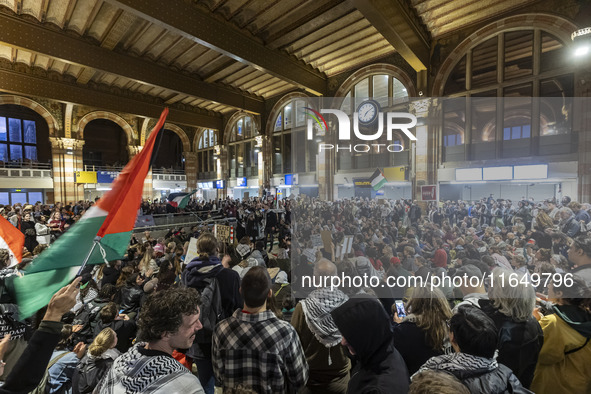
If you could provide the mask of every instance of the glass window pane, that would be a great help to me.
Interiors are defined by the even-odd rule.
[[[0,192],[0,204],[6,205],[10,205],[9,198],[9,193],[7,192]]]
[[[218,135],[217,131],[213,130],[214,141],[214,145],[217,145],[218,143]]]
[[[505,126],[503,134],[503,139],[506,140],[510,140],[511,138],[511,128]]]
[[[29,143],[36,144],[36,125],[35,121],[23,120],[24,128],[24,141],[25,143]]]
[[[209,140],[207,134],[207,129],[202,136],[203,144],[203,148],[208,148],[209,146]]]
[[[29,203],[33,204],[39,201],[39,202],[43,203],[43,193],[41,192],[29,192],[28,201]]]
[[[199,140],[199,144],[198,149],[202,149],[203,147],[203,139],[204,141],[203,135]]]
[[[305,101],[301,100],[297,100],[296,103],[296,126],[304,126],[306,118],[305,113],[304,107],[306,107],[306,105]]]
[[[541,81],[540,92],[541,99],[540,100],[540,136],[563,134],[567,134],[571,132],[572,128],[572,118],[574,87],[574,79],[572,74],[568,74]]]
[[[554,36],[546,32],[542,32],[541,39],[541,53],[540,62],[541,72],[549,71],[563,67],[568,66],[571,60],[571,56],[568,55],[568,48]]]
[[[355,87],[355,104],[353,110],[354,111],[356,111],[358,107],[361,103],[369,98],[369,78],[366,78],[358,83]]]
[[[248,138],[252,136],[253,135],[252,128],[252,122],[251,118],[247,116],[247,117],[244,118],[244,125],[245,133],[244,131],[245,138]]]
[[[388,100],[389,102],[388,81],[388,75],[373,75],[373,98],[379,103],[381,107],[386,107],[389,105]]]
[[[292,122],[292,108],[291,104],[289,104],[284,107],[284,128],[287,129],[291,128]]]
[[[307,170],[311,172],[316,170],[316,159],[318,151],[318,141],[314,140],[309,140],[311,141],[307,141],[308,146],[307,150],[308,162],[308,168]],[[305,133],[304,136],[305,138]]]
[[[461,60],[457,63],[447,80],[444,90],[444,94],[447,95],[460,92],[465,91],[466,77],[466,56],[463,56]]]
[[[294,157],[295,165],[294,172],[298,172],[298,173],[306,171],[306,145],[305,132],[300,132],[296,133],[292,133],[292,138],[294,138],[293,144],[294,148]]]
[[[472,143],[489,142],[494,141],[496,136],[496,91],[491,91],[472,96]]]
[[[521,137],[521,128],[520,126],[516,126],[511,128],[512,132],[511,139],[520,139]]]
[[[5,162],[9,161],[8,153],[8,149],[7,144],[0,144],[0,161]]]
[[[22,142],[21,124],[21,120],[17,119],[9,118],[9,135],[10,141],[15,142]]]
[[[11,143],[10,148],[10,158],[12,161],[17,160],[22,160],[23,157],[22,152],[22,145],[12,145]]]
[[[408,100],[408,94],[407,90],[404,86],[398,79],[392,77],[393,81],[393,105],[395,105],[409,101]]]
[[[11,197],[11,204],[14,205],[14,204],[19,203],[24,204],[28,202],[27,199],[27,193],[25,192],[12,192],[10,193]]]
[[[250,141],[245,143],[245,153],[246,151],[245,160],[245,165],[246,167],[250,167],[253,160],[252,159],[252,155],[253,151],[252,147],[252,143]]]
[[[496,36],[478,45],[473,51],[472,58],[472,88],[487,86],[497,83],[497,60],[498,56],[497,49],[497,36]]]
[[[209,150],[207,153],[208,167],[210,172],[213,171],[213,172],[217,171],[216,165],[216,161],[214,159],[213,151]]]
[[[243,168],[244,166],[244,159],[245,161],[244,154],[244,144],[237,144],[236,147],[236,154],[238,166],[238,168]]]
[[[25,146],[25,159],[27,159],[33,161],[37,161],[37,147],[35,146]]]
[[[465,132],[466,104],[466,100],[463,96],[459,98],[446,98],[443,103],[444,121],[444,135],[449,136],[453,136],[458,135],[458,141],[461,141]],[[462,142],[458,142],[460,145]]]
[[[531,124],[532,98],[532,84],[527,84],[504,89],[504,123],[503,127],[530,126]],[[512,139],[514,134],[512,129]]]
[[[282,114],[280,113],[277,117],[275,123],[274,130],[275,132],[283,130],[282,129]]]
[[[7,137],[6,118],[4,117],[0,117],[0,141],[7,141]]]
[[[213,147],[216,143],[215,139],[215,135],[214,130],[209,129],[209,143],[210,147]]]
[[[340,110],[344,112],[349,115],[351,114],[351,92],[349,91],[345,96],[341,105]]]
[[[291,143],[291,134],[286,134],[284,135],[283,136],[283,142],[282,153],[284,168],[284,173],[291,173],[292,171],[292,167],[291,163],[292,159],[291,148],[292,144]]]
[[[274,136],[273,139],[273,172],[277,174],[278,173],[282,173],[282,165],[281,142],[281,137],[280,135],[278,136]]]
[[[242,138],[244,135],[243,119],[239,119],[237,123],[237,139],[242,139]]]
[[[505,80],[531,75],[533,71],[533,31],[518,31],[514,32],[505,33]]]
[[[530,125],[524,125],[522,128],[522,138],[530,138],[531,130],[530,131],[531,127]]]

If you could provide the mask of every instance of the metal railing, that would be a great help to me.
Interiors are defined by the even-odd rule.
[[[0,160],[0,168],[11,169],[31,169],[52,170],[52,163],[43,163],[33,162],[19,161],[1,162]]]
[[[123,167],[115,166],[104,166],[86,165],[85,163],[84,167],[84,171],[103,171],[118,172],[122,171]]]
[[[159,214],[152,215],[154,219],[154,225],[141,226],[133,229],[134,232],[139,232],[148,230],[151,231],[170,229],[177,227],[190,227],[204,225],[209,225],[217,223],[236,223],[236,218],[226,218],[220,210],[218,211],[195,212],[183,213]]]

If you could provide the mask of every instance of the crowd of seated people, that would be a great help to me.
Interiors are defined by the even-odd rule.
[[[59,291],[46,307],[29,320],[19,321],[10,282],[15,275],[27,275],[26,266],[70,228],[92,203],[0,207],[3,215],[22,232],[33,251],[19,265],[8,268],[9,254],[0,251],[3,325],[11,324],[13,334],[0,339],[0,357],[3,361],[0,394],[37,391],[56,393],[186,392],[191,393],[379,393],[383,392],[526,393],[591,393],[591,245],[588,205],[567,200],[537,202],[492,200],[449,202],[428,206],[411,201],[353,199],[329,202],[303,196],[292,200],[272,201],[264,199],[211,201],[207,204],[236,221],[236,241],[228,244],[216,238],[207,226],[172,230],[154,239],[149,231],[132,236],[125,258],[86,268],[73,283]],[[373,277],[378,286],[303,286],[303,277],[334,278],[344,275]],[[422,278],[414,286],[391,287],[392,278]],[[197,256],[186,260],[190,238],[197,238]],[[483,280],[448,283],[434,280],[445,276]]]

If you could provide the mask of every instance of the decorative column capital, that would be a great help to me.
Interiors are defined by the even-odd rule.
[[[75,139],[69,138],[53,137],[49,137],[52,149],[70,149],[75,151],[82,150],[85,142],[84,140]]]
[[[435,99],[429,98],[418,100],[410,102],[409,107],[410,112],[414,114],[415,116],[420,117],[424,117],[422,118],[428,117],[430,108],[436,105]]]

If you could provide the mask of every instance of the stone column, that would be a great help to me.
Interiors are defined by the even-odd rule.
[[[411,179],[413,186],[413,200],[417,200],[425,213],[426,211],[427,203],[421,203],[421,186],[437,183],[437,133],[435,129],[437,128],[437,123],[433,116],[430,116],[430,112],[433,108],[433,99],[429,98],[415,101],[410,104],[410,112],[417,117],[416,133],[417,141],[413,141],[411,147],[414,151],[414,159],[411,165]]]
[[[189,192],[194,190],[197,185],[197,176],[198,172],[197,167],[197,152],[183,152],[183,156],[185,161],[185,172],[187,185],[187,189]]]
[[[84,184],[75,184],[75,171],[84,171],[83,160],[83,150],[84,140],[65,138],[49,137],[52,149],[53,176],[54,194],[54,202],[62,202],[64,205],[68,203],[84,199]]]

